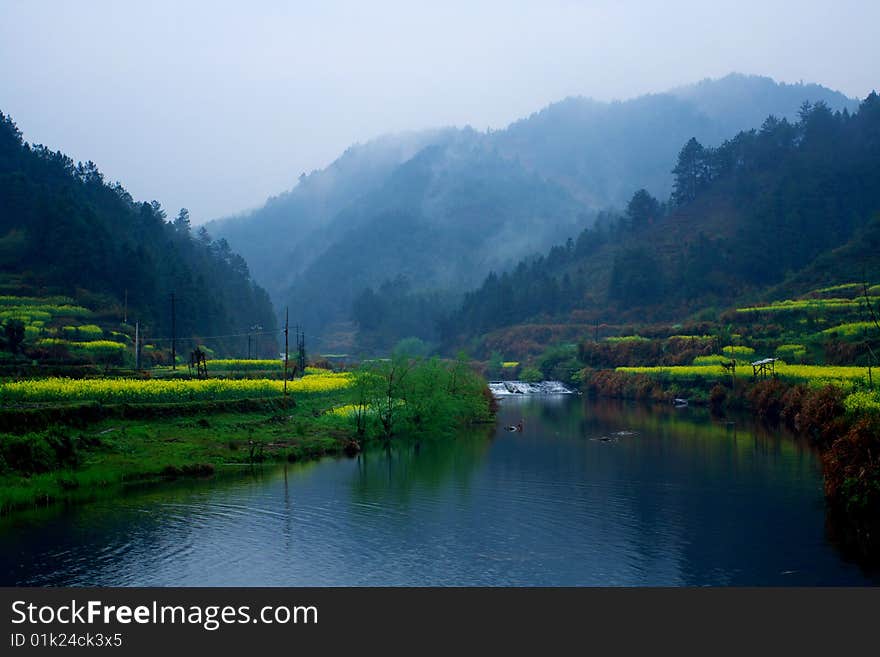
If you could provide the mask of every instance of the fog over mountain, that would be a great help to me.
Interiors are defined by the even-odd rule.
[[[354,298],[362,289],[401,277],[407,287],[455,295],[479,283],[490,270],[503,270],[527,255],[540,252],[587,227],[602,209],[623,206],[640,187],[665,200],[671,191],[673,160],[690,137],[712,147],[742,130],[758,127],[768,115],[795,120],[803,102],[824,102],[833,110],[854,110],[859,103],[838,92],[813,84],[780,85],[769,78],[732,74],[718,80],[710,80],[622,102],[602,102],[580,97],[561,100],[499,131],[445,128],[391,135],[351,147],[327,168],[304,176],[294,188],[268,200],[264,207],[242,216],[215,221],[208,226],[212,234],[223,237],[246,258],[256,279],[270,291],[277,305],[308,306],[314,332],[349,319]]]

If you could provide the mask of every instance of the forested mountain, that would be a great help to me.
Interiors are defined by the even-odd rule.
[[[521,166],[496,154],[486,144],[482,135],[466,130],[445,143],[428,147],[396,169],[383,186],[340,215],[329,229],[345,237],[337,240],[306,269],[288,294],[317,327],[350,319],[353,302],[363,290],[384,284],[385,289],[405,287],[434,298],[474,287],[490,269],[506,269],[521,255],[549,247],[586,221],[583,208],[564,189],[524,170]],[[370,307],[361,300],[359,307],[363,312]]]
[[[707,80],[663,93],[646,95],[622,102],[604,103],[581,97],[574,97],[555,103],[493,135],[493,142],[504,155],[518,158],[526,167],[563,184],[578,198],[592,208],[623,207],[637,188],[644,188],[655,196],[666,197],[673,186],[669,164],[683,143],[692,137],[707,145],[717,145],[741,131],[757,127],[769,115],[794,120],[803,101],[823,102],[834,110],[854,110],[858,103],[839,93],[814,84],[786,85],[765,77],[732,74],[717,80]]]
[[[833,110],[854,109],[857,103],[818,85],[785,85],[754,76],[734,75],[624,102],[607,103],[570,97],[500,131],[481,132],[450,129],[386,138],[351,148],[327,169],[302,178],[296,187],[247,216],[214,224],[212,230],[227,237],[233,248],[245,254],[260,282],[267,286],[278,304],[290,305],[311,334],[328,332],[330,325],[354,318],[364,337],[386,333],[380,326],[388,323],[380,311],[392,302],[399,313],[410,303],[424,326],[434,326],[462,292],[475,284],[491,270],[502,271],[591,225],[602,209],[624,206],[635,191],[644,187],[653,197],[666,198],[674,181],[670,165],[684,142],[693,137],[705,146],[717,146],[741,130],[757,127],[768,114],[794,121],[802,101],[823,102]]]
[[[447,338],[453,341],[501,327],[541,318],[571,321],[674,319],[693,311],[743,300],[759,301],[772,290],[799,294],[817,286],[880,277],[880,259],[876,250],[880,225],[880,96],[871,93],[851,115],[848,110],[833,112],[825,103],[803,104],[796,122],[769,116],[759,129],[744,131],[713,149],[692,138],[683,145],[674,166],[674,189],[667,203],[661,203],[643,190],[633,196],[624,213],[605,216],[597,225],[583,229],[577,239],[551,249],[547,256],[523,261],[511,273],[490,274],[479,289],[467,295],[462,306],[445,325]]]
[[[108,184],[93,162],[75,164],[68,156],[45,147],[26,144],[11,118],[0,113],[0,281],[9,292],[56,293],[77,297],[85,293],[98,294],[122,306],[127,297],[128,317],[139,320],[149,337],[170,336],[170,293],[176,296],[177,336],[215,336],[238,333],[257,323],[269,331],[277,325],[268,294],[251,280],[244,258],[232,252],[226,239],[213,240],[204,228],[193,234],[185,208],[170,222],[158,202],[136,202],[119,183]],[[208,345],[222,353],[230,343],[214,340]],[[267,349],[271,349],[270,340],[263,341]]]
[[[278,300],[286,293],[298,275],[339,236],[328,227],[340,213],[383,185],[396,167],[409,159],[426,146],[446,139],[456,131],[449,129],[424,131],[384,136],[367,143],[352,146],[327,168],[301,175],[295,187],[268,200],[261,208],[239,216],[216,220],[205,226],[213,233],[225,237],[250,265],[254,276]]]

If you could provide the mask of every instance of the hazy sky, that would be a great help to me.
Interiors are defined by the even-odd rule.
[[[79,1],[0,0],[0,110],[13,116],[27,140],[63,150],[77,160],[93,159],[110,180],[120,180],[137,200],[159,199],[170,215],[186,205],[197,223],[259,205],[268,197],[291,187],[300,173],[325,166],[351,143],[398,130],[447,125],[499,128],[569,94],[621,99],[735,71],[768,75],[785,82],[817,82],[860,98],[878,85],[880,1],[626,1],[379,2],[311,2]]]

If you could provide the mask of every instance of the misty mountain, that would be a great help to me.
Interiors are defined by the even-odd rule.
[[[477,283],[491,270],[503,271],[530,254],[538,253],[591,225],[600,209],[623,206],[638,188],[663,199],[672,191],[672,165],[683,143],[695,136],[704,146],[716,146],[742,130],[758,127],[767,115],[794,120],[803,101],[824,102],[831,110],[855,109],[857,102],[818,85],[784,85],[763,77],[734,75],[620,102],[601,102],[584,98],[567,98],[501,130],[479,133],[465,127],[387,137],[351,148],[329,167],[302,178],[297,186],[246,216],[217,222],[210,227],[249,259],[256,278],[266,286],[279,305],[291,305],[313,333],[351,317],[352,303],[360,292],[395,280],[413,290],[454,296]]]
[[[396,278],[417,290],[460,291],[477,284],[487,270],[508,268],[521,255],[547,248],[586,221],[582,206],[561,187],[529,172],[515,162],[499,155],[483,136],[467,129],[441,143],[429,146],[394,171],[385,184],[334,219],[327,232],[341,236],[305,269],[287,295],[294,305],[305,310],[313,324],[320,327],[350,319],[352,302],[360,291]]]
[[[794,121],[803,102],[823,102],[833,110],[856,110],[859,102],[816,84],[784,84],[765,77],[732,74],[717,80],[706,80],[659,94],[646,95],[628,101],[605,103],[581,97],[566,98],[492,135],[493,141],[505,156],[516,158],[528,168],[565,186],[575,196],[594,209],[611,206],[622,207],[639,187],[658,197],[666,198],[672,190],[671,162],[684,142],[693,136],[704,145],[714,146],[743,130],[757,127],[770,115]]]
[[[625,211],[581,232],[576,240],[554,247],[541,257],[524,260],[509,272],[489,275],[479,288],[467,294],[461,307],[445,324],[447,341],[461,343],[486,332],[523,323],[675,320],[697,311],[802,294],[819,287],[875,279],[880,275],[877,247],[880,234],[880,97],[871,93],[855,112],[834,112],[822,102],[802,109],[796,122],[767,118],[759,129],[742,132],[713,149],[689,140],[678,153],[674,192],[667,205],[631,202]]]
[[[301,175],[295,187],[269,199],[261,208],[239,216],[220,219],[207,224],[208,230],[226,238],[249,263],[256,279],[261,281],[276,297],[290,286],[294,280],[334,239],[334,234],[326,230],[339,213],[384,184],[397,166],[411,158],[427,145],[437,142],[455,131],[451,129],[440,129],[383,136],[364,144],[353,145],[328,167]]]

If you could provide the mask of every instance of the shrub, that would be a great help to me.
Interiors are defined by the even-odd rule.
[[[55,429],[42,434],[4,435],[0,441],[0,469],[10,470],[26,475],[39,474],[65,467],[75,467],[80,461],[76,443],[66,432]]]
[[[709,395],[709,403],[711,410],[715,413],[719,413],[723,410],[724,404],[727,398],[727,390],[722,384],[715,384],[712,388]]]
[[[722,348],[722,352],[729,358],[734,358],[738,360],[748,360],[755,354],[755,350],[752,347],[729,345]]]
[[[874,390],[860,390],[850,394],[842,401],[847,412],[851,415],[856,415],[869,413],[874,414],[880,414],[880,391]]]
[[[755,384],[748,394],[748,399],[758,416],[767,421],[773,423],[778,422],[781,418],[784,407],[783,397],[787,389],[786,385],[775,379],[769,379]]]
[[[708,355],[706,356],[699,356],[694,358],[692,363],[694,366],[717,365],[730,362],[731,358],[720,355]]]
[[[527,382],[533,383],[542,381],[544,377],[541,371],[535,367],[524,367],[520,374],[520,379]]]
[[[843,404],[844,394],[837,386],[828,385],[818,389],[811,389],[803,397],[800,411],[797,415],[796,420],[798,430],[809,436],[812,441],[823,447],[827,447],[832,438],[842,433],[842,421],[845,409]]]
[[[776,348],[776,356],[790,362],[803,360],[806,356],[807,353],[804,345],[798,344],[783,344]]]

